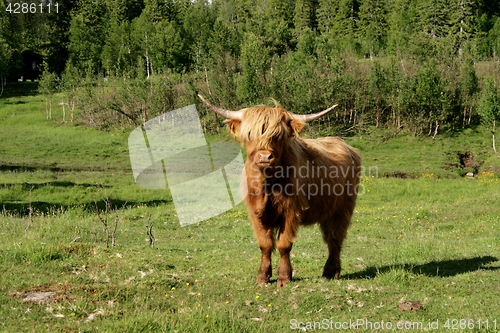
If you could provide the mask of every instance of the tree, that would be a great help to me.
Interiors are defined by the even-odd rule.
[[[487,78],[483,89],[482,89],[478,107],[478,112],[481,117],[482,123],[488,126],[492,126],[492,144],[494,152],[498,156],[495,143],[495,134],[496,122],[500,120],[500,98],[496,84],[492,78]]]
[[[235,78],[237,74],[238,55],[240,54],[240,36],[235,29],[229,26],[218,18],[213,27],[213,31],[207,43],[208,53],[200,62],[200,66],[204,73],[206,86],[209,94],[214,96],[219,105],[226,105],[229,107],[237,107],[236,89]]]
[[[54,94],[58,90],[58,86],[59,80],[56,74],[45,69],[43,72],[41,77],[39,81],[38,92],[42,94],[46,97],[46,120],[52,119],[52,99]]]
[[[238,85],[237,94],[239,99],[247,104],[254,104],[261,100],[264,94],[264,89],[265,75],[268,65],[268,54],[264,48],[261,40],[253,33],[245,33],[242,46],[240,59],[242,70],[242,75]]]
[[[107,9],[105,2],[89,0],[81,0],[78,5],[76,12],[72,16],[69,32],[69,43],[68,47],[70,54],[70,58],[75,66],[81,70],[85,70],[89,68],[94,72],[101,70],[101,56],[103,47],[105,43],[105,32],[108,30]]]
[[[132,48],[130,35],[131,25],[128,21],[120,21],[116,18],[113,18],[109,23],[109,27],[105,44],[102,49],[101,58],[103,67],[105,68],[108,74],[114,73],[119,75],[133,66],[136,59],[136,55]]]
[[[411,37],[412,45],[411,50],[413,54],[422,61],[432,58],[436,58],[440,54],[442,55],[441,59],[444,59],[448,56],[454,54],[455,47],[448,38],[452,34],[451,17],[451,7],[447,0],[420,0],[417,4],[417,17],[416,24],[418,32]],[[454,50],[450,53],[450,47]]]
[[[469,41],[473,38],[476,33],[477,25],[475,12],[477,11],[477,0],[459,0],[458,2],[454,2],[453,11],[451,15],[451,19],[452,31],[454,35],[455,43],[457,44],[458,52],[460,56],[463,54],[464,48]]]
[[[375,61],[371,70],[369,80],[369,91],[373,104],[375,111],[375,126],[379,127],[380,123],[386,119],[383,113],[386,104],[385,100],[386,96],[386,76],[384,71],[379,62]]]
[[[36,35],[43,39],[39,49],[39,52],[43,55],[48,67],[47,70],[60,74],[64,69],[69,57],[68,47],[69,41],[68,31],[70,27],[72,15],[68,14],[73,12],[77,2],[72,0],[58,0],[58,13],[52,10],[51,13],[43,13],[44,21]],[[67,14],[60,14],[62,13],[69,13]]]
[[[9,23],[6,16],[5,5],[2,1],[0,4],[0,95],[4,94],[3,93],[4,85],[4,78],[8,75],[10,67],[9,65],[10,59],[12,52],[10,46],[7,41],[6,36],[4,36],[9,29]]]
[[[389,12],[387,16],[388,31],[387,34],[387,51],[392,54],[397,53],[401,53],[407,49],[410,42],[411,35],[414,33],[415,22],[417,17],[416,13],[415,2],[410,0],[394,0],[389,7]]]
[[[4,85],[4,79],[7,75],[9,71],[9,63],[11,52],[10,48],[5,39],[0,35],[0,95],[4,94],[3,93]]]
[[[128,3],[124,1],[106,0],[108,21],[107,28],[104,32],[104,44],[102,48],[101,57],[102,65],[105,70],[107,75],[114,74],[119,75],[128,70],[134,65],[137,55],[132,45],[131,36],[131,24],[126,15],[127,7]]]
[[[365,52],[369,54],[372,60],[373,56],[385,48],[387,33],[387,24],[386,20],[387,10],[385,0],[362,0],[359,10],[359,33],[366,48]]]
[[[294,12],[293,2],[289,0],[284,1],[280,0],[266,0],[266,8],[264,12],[264,40],[265,46],[269,49],[269,53],[271,57],[274,55],[282,56],[293,49],[296,41],[293,37],[294,17]]]
[[[181,33],[180,29],[174,22],[163,21],[155,24],[155,32],[152,36],[151,41],[151,58],[157,72],[161,72],[167,69],[169,69],[175,72],[181,72],[187,67],[189,60]]]
[[[312,0],[296,0],[295,2],[294,15],[294,19],[295,35],[299,36],[303,30],[308,28],[314,30],[317,26],[316,17],[316,13],[315,15],[317,5],[316,1]]]
[[[197,1],[186,10],[182,12],[182,24],[183,38],[186,52],[189,57],[189,70],[193,71],[203,70],[206,66],[205,62],[206,62],[210,46],[210,39],[215,28],[216,20],[216,9],[206,0],[200,0],[202,1]]]
[[[500,58],[500,18],[496,18],[495,24],[488,34],[490,42],[491,48],[491,53],[493,57],[498,59],[499,56]]]
[[[460,83],[460,92],[463,108],[464,108],[463,113],[462,127],[464,128],[466,124],[470,126],[472,115],[472,110],[476,103],[477,95],[479,91],[478,77],[477,77],[475,68],[474,67],[474,63],[471,58],[467,58],[462,67],[462,75]],[[468,120],[467,117],[467,110],[468,112]]]
[[[447,0],[420,0],[418,5],[419,25],[427,34],[430,38],[437,39],[447,36],[450,32],[451,28],[450,19],[451,9]]]
[[[151,58],[152,50],[152,39],[155,33],[155,27],[148,16],[147,12],[143,11],[139,17],[133,19],[131,27],[131,40],[132,48],[136,56],[136,66],[138,67],[143,64],[148,78],[152,73],[153,67]],[[139,73],[143,71],[141,67],[135,70]]]
[[[145,60],[148,77],[155,73],[160,73],[168,70],[176,72],[181,72],[189,69],[191,58],[189,53],[191,49],[189,44],[190,40],[183,29],[182,22],[183,13],[182,9],[181,2],[153,0],[146,0],[145,7],[141,14],[138,18],[133,19],[130,33],[132,54],[136,62],[138,56]]]
[[[385,71],[385,80],[386,92],[388,95],[387,102],[390,107],[391,111],[391,118],[392,124],[396,132],[401,126],[401,104],[399,98],[402,88],[400,87],[404,86],[405,74],[401,70],[395,57],[389,57],[388,64]]]
[[[358,13],[359,5],[357,0],[339,0],[336,14],[330,27],[330,37],[333,43],[337,45],[337,47],[346,50],[358,52],[359,46],[358,42],[356,39],[357,31]]]
[[[177,22],[178,18],[178,15],[180,11],[180,7],[181,1],[169,0],[144,0],[145,6],[142,13],[146,13],[153,23],[157,23],[165,21],[172,22],[172,21]]]
[[[78,87],[80,86],[81,75],[76,67],[71,64],[73,63],[68,62],[64,71],[61,75],[60,82],[60,89],[67,94],[68,100],[68,105],[70,109],[70,114],[71,122],[75,121],[74,120],[74,116],[75,102]]]
[[[316,13],[318,25],[318,30],[323,34],[330,34],[335,24],[335,20],[339,9],[339,4],[337,0],[319,0],[317,12]]]
[[[437,133],[439,128],[446,119],[447,113],[450,109],[448,93],[445,88],[445,84],[442,79],[436,63],[434,61],[426,63],[416,74],[410,82],[406,82],[406,88],[404,82],[401,90],[406,90],[401,95],[405,100],[403,101],[406,112],[407,120],[412,130],[414,135],[425,133],[426,128],[428,128],[428,135],[432,134],[434,129],[434,138]]]

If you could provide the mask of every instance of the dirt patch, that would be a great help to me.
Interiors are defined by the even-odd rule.
[[[395,171],[397,172],[388,173],[384,174],[384,177],[387,178],[399,178],[401,179],[414,178],[413,176],[407,173],[401,172]]]
[[[11,294],[14,297],[20,299],[25,303],[29,303],[42,305],[46,305],[61,302],[61,301],[73,299],[73,298],[69,292],[69,287],[63,284],[59,284],[56,286],[41,286],[32,288],[25,291],[17,291]]]
[[[421,310],[423,306],[421,302],[417,301],[406,301],[399,304],[398,303],[398,308],[403,311],[408,311],[413,312]]]
[[[25,302],[40,304],[47,304],[51,303],[56,295],[56,292],[49,291],[45,292],[40,291],[36,291],[34,292],[30,292],[23,295],[22,301]]]
[[[459,158],[460,164],[463,168],[470,168],[474,169],[475,173],[477,173],[480,165],[474,159],[474,154],[471,150],[466,152],[457,152],[458,158]]]
[[[480,160],[473,151],[469,150],[465,151],[454,151],[447,154],[448,160],[445,166],[449,169],[455,169],[459,170],[462,176],[465,176],[468,172],[472,172],[474,175],[478,174],[480,169],[484,162]]]

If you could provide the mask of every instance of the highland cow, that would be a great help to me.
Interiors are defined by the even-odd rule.
[[[352,217],[356,201],[361,167],[361,160],[357,150],[351,147],[338,137],[328,137],[316,139],[303,139],[298,136],[305,124],[326,114],[333,109],[336,105],[321,112],[308,115],[297,115],[285,110],[282,106],[275,102],[275,107],[259,106],[233,111],[218,108],[199,96],[210,109],[227,119],[226,124],[232,134],[236,136],[242,145],[246,144],[247,159],[245,164],[242,184],[246,193],[245,201],[261,253],[261,262],[256,283],[261,284],[269,283],[272,275],[271,255],[275,248],[279,250],[280,258],[278,269],[277,288],[286,285],[292,278],[292,267],[290,261],[290,254],[299,226],[319,223],[325,241],[328,246],[329,255],[323,270],[323,276],[329,278],[337,278],[341,270],[340,252]]]

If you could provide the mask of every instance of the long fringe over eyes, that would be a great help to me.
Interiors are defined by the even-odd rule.
[[[292,132],[289,125],[292,119],[288,112],[276,102],[276,106],[273,108],[265,106],[258,106],[246,109],[243,118],[238,135],[239,139],[243,141],[258,141],[260,146],[265,147],[271,144],[272,140],[281,140],[291,136]]]

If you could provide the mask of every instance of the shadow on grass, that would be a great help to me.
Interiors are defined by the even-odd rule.
[[[59,187],[70,188],[77,187],[88,188],[86,187],[96,188],[96,183],[79,183],[68,181],[49,181],[51,182],[29,183],[25,182],[21,183],[6,183],[0,184],[0,189],[8,189],[12,187],[19,186],[25,191],[35,190],[46,187]]]
[[[71,166],[60,166],[38,165],[18,165],[4,164],[0,164],[0,172],[34,172],[39,171],[62,172],[67,172],[90,171],[105,171],[114,170],[129,171],[129,168],[117,168],[106,166],[108,167],[100,168],[94,166],[90,167],[82,166],[83,167]]]
[[[95,202],[87,202],[79,204],[71,205],[35,201],[30,204],[32,209],[35,214],[42,213],[47,214],[64,212],[75,207],[81,208],[84,212],[94,213],[96,208]],[[126,201],[118,199],[109,199],[110,205],[113,209],[118,209],[130,208],[139,206],[155,207],[168,204],[172,202],[172,200],[159,200],[137,201]],[[30,213],[30,207],[29,203],[23,202],[24,203],[6,202],[1,204],[0,213],[18,217],[28,217]],[[100,212],[105,212],[106,206],[104,200],[98,200],[97,205]]]
[[[395,270],[404,270],[418,275],[422,274],[429,277],[449,277],[461,274],[482,270],[500,270],[500,267],[485,267],[483,266],[498,262],[498,258],[490,256],[482,256],[480,257],[435,261],[424,264],[408,264],[390,265],[378,267],[373,266],[359,272],[341,275],[341,279],[369,279],[374,278],[378,275],[386,273]]]
[[[33,96],[38,94],[38,82],[8,82],[4,89],[3,93],[0,97],[0,99],[3,98],[19,97],[26,96]]]

